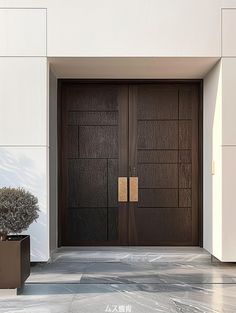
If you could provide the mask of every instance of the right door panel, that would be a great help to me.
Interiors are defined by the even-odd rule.
[[[129,156],[130,176],[138,176],[138,202],[130,202],[129,219],[129,237],[130,245],[199,245],[199,217],[198,198],[199,192],[198,157],[198,112],[200,97],[198,84],[148,84],[130,85],[129,90]]]

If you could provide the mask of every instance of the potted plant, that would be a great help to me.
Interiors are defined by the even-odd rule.
[[[22,188],[0,188],[0,289],[11,288],[21,288],[27,278],[30,274],[30,239],[28,235],[19,235],[22,231],[27,230],[30,224],[38,218],[39,207],[38,206],[38,199],[29,192]],[[16,234],[18,235],[11,235]]]

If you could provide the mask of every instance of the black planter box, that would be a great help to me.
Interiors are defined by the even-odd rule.
[[[30,236],[8,236],[8,241],[0,241],[0,289],[10,289],[21,288],[26,280],[30,274]]]

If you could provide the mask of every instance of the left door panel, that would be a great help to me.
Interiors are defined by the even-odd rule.
[[[85,245],[90,244],[99,245],[120,244],[126,240],[127,236],[127,215],[127,203],[118,203],[118,176],[127,176],[128,152],[128,87],[120,85],[96,83],[72,83],[66,82],[61,84],[61,202],[61,245]]]

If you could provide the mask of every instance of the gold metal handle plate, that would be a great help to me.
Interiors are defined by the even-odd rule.
[[[138,202],[138,177],[130,177],[129,180],[129,201],[132,202]]]
[[[118,201],[121,202],[127,202],[128,200],[128,190],[127,186],[128,184],[127,177],[118,177]]]

